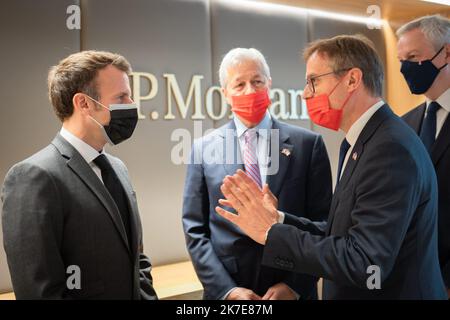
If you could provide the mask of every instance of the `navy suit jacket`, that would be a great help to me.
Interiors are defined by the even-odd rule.
[[[384,104],[369,120],[354,145],[340,181],[333,196],[328,223],[314,223],[307,219],[286,215],[285,224],[276,224],[270,229],[264,252],[263,263],[269,266],[305,273],[324,278],[323,299],[446,299],[446,293],[439,267],[437,247],[437,180],[431,161],[423,145],[415,133]],[[380,289],[369,289],[368,283],[374,285],[379,274]],[[372,268],[377,268],[381,271],[375,274]]]
[[[447,288],[450,288],[450,199],[450,117],[448,116],[431,150],[431,158],[436,172],[438,183],[438,246],[439,258],[442,274]],[[427,104],[423,103],[403,116],[403,120],[411,126],[416,133],[419,133]]]
[[[219,189],[226,175],[232,175],[240,168],[244,168],[238,159],[240,154],[234,121],[230,122],[194,143],[190,163],[188,167],[183,200],[183,224],[187,246],[197,274],[203,285],[205,299],[221,299],[232,287],[245,287],[262,296],[272,285],[283,281],[304,298],[315,297],[317,278],[261,266],[263,247],[248,237],[236,226],[218,215],[215,211],[219,199],[224,197]],[[277,173],[267,177],[267,183],[279,202],[279,209],[291,212],[295,215],[317,220],[326,220],[331,199],[331,171],[327,153],[321,136],[305,129],[279,122],[273,119],[272,129],[279,129],[279,150],[276,150],[279,161],[279,169]],[[207,161],[205,154],[212,150],[216,150],[217,162]],[[225,152],[226,144],[230,148]]]

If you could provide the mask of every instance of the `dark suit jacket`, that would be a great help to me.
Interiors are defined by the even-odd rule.
[[[304,298],[315,297],[317,279],[312,277],[279,270],[261,265],[263,247],[249,238],[237,227],[218,215],[215,211],[219,199],[224,197],[220,190],[223,178],[227,175],[233,175],[239,168],[243,169],[243,165],[235,156],[240,154],[234,121],[230,122],[194,143],[190,165],[188,166],[183,203],[183,223],[188,249],[198,276],[204,286],[204,299],[221,299],[232,287],[243,287],[251,289],[258,294],[263,295],[269,287],[279,282],[284,282]],[[279,209],[291,212],[296,215],[318,220],[326,220],[331,198],[331,177],[329,161],[323,141],[319,135],[304,129],[273,120],[273,129],[279,129],[279,150],[275,150],[279,161],[279,172],[267,178],[267,183],[279,201]],[[206,161],[203,152],[209,153],[215,149],[218,161]],[[231,160],[227,165],[227,160],[231,152]],[[227,144],[229,153],[224,152]],[[232,134],[227,138],[227,132]],[[285,149],[285,154],[280,152]]]
[[[107,157],[120,180],[128,197],[132,235],[132,243],[129,243],[117,206],[100,180],[85,160],[59,133],[49,146],[11,168],[5,179],[2,195],[3,207],[2,219],[4,243],[15,296],[19,299],[156,299],[156,294],[152,287],[151,266],[149,259],[142,253],[142,233],[135,193],[130,183],[126,167],[119,159],[107,154]],[[79,266],[81,274],[81,289],[68,289],[66,281],[73,273],[67,271],[70,265]]]
[[[447,117],[436,141],[432,147],[431,158],[436,172],[438,183],[438,244],[439,258],[442,274],[447,288],[450,288],[450,117]],[[427,104],[423,103],[402,117],[413,129],[417,133],[419,133]]]
[[[446,299],[446,294],[439,266],[437,250],[437,181],[432,164],[425,148],[415,133],[384,104],[369,120],[351,151],[350,157],[333,197],[328,223],[314,223],[309,220],[288,215],[284,224],[275,224],[269,232],[263,259],[263,264],[287,270],[306,273],[324,278],[323,299]],[[369,290],[367,284],[375,283],[370,266],[378,266],[381,288]]]

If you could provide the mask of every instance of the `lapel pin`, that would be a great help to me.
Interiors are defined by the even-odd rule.
[[[352,158],[355,162],[357,158],[358,157],[357,152],[355,152],[352,154]]]
[[[281,153],[285,155],[286,156],[290,156],[290,152],[291,153],[289,149],[285,148],[283,149],[282,149]]]

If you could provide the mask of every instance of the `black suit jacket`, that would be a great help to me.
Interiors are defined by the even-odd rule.
[[[270,266],[307,273],[324,278],[323,299],[446,299],[446,293],[439,267],[437,251],[437,183],[432,164],[423,145],[414,132],[385,105],[373,115],[364,128],[353,148],[339,184],[333,196],[328,223],[314,223],[307,219],[287,215],[285,224],[276,224],[270,230],[264,252],[263,263]],[[368,284],[374,283],[370,277],[374,274],[370,266],[378,266],[381,288],[370,290]]]
[[[188,249],[198,276],[204,286],[204,299],[220,299],[233,287],[246,287],[261,295],[265,294],[268,288],[279,282],[284,282],[304,298],[312,298],[316,296],[316,277],[279,270],[261,265],[263,247],[248,237],[235,225],[218,215],[215,211],[219,199],[224,197],[219,189],[225,175],[233,175],[239,168],[243,169],[242,163],[235,157],[240,154],[234,121],[230,122],[194,143],[192,154],[191,163],[188,167],[183,202],[183,223]],[[270,152],[276,152],[276,159],[280,159],[278,173],[267,177],[267,183],[279,202],[279,209],[291,212],[296,215],[318,220],[326,220],[331,198],[331,176],[328,156],[321,136],[308,130],[277,121],[273,119],[273,129],[279,129],[279,149]],[[217,161],[208,161],[203,152],[210,154],[213,149],[218,157]],[[228,156],[225,151],[232,151],[231,162]]]
[[[431,150],[431,158],[436,172],[438,183],[438,244],[439,258],[442,274],[447,288],[450,288],[450,116],[448,116]],[[426,108],[426,103],[423,103],[406,114],[402,117],[412,128],[417,133],[419,134]]]
[[[11,168],[5,179],[2,195],[3,206],[2,217],[4,244],[16,299],[157,299],[152,284],[150,260],[142,253],[142,233],[135,193],[130,183],[126,167],[119,159],[110,155],[106,155],[124,188],[129,204],[131,231],[131,244],[128,239],[117,206],[105,187],[89,165],[76,150],[59,133],[49,146]],[[68,278],[74,274],[69,266],[78,266],[80,271],[81,289],[75,289],[67,285]]]

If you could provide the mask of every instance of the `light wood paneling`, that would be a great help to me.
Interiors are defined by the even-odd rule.
[[[152,275],[154,282],[154,287],[160,299],[177,299],[181,298],[186,299],[200,299],[201,297],[203,288],[197,277],[191,261],[185,261],[183,262],[154,267],[152,271]],[[14,293],[7,293],[3,294],[0,294],[0,300],[14,300],[15,298]]]
[[[261,0],[266,2],[332,12],[360,16],[370,16],[366,9],[371,5],[378,5],[380,8],[381,18],[386,21],[383,30],[385,40],[386,56],[385,76],[386,86],[386,100],[397,115],[402,115],[425,100],[424,95],[412,95],[400,71],[400,63],[397,58],[396,44],[397,40],[395,32],[400,26],[407,22],[419,17],[431,14],[441,14],[450,18],[450,6],[426,2],[418,0],[347,0],[343,1],[325,0],[316,1],[306,0]]]
[[[328,0],[263,0],[261,1],[301,7],[306,8],[330,11],[338,13],[348,14],[360,16],[368,16],[367,8],[372,5],[376,5],[380,6],[382,18],[400,23],[403,23],[409,20],[423,15],[439,13],[449,15],[450,13],[450,7],[443,5],[426,2],[418,0],[346,0],[342,1]]]

